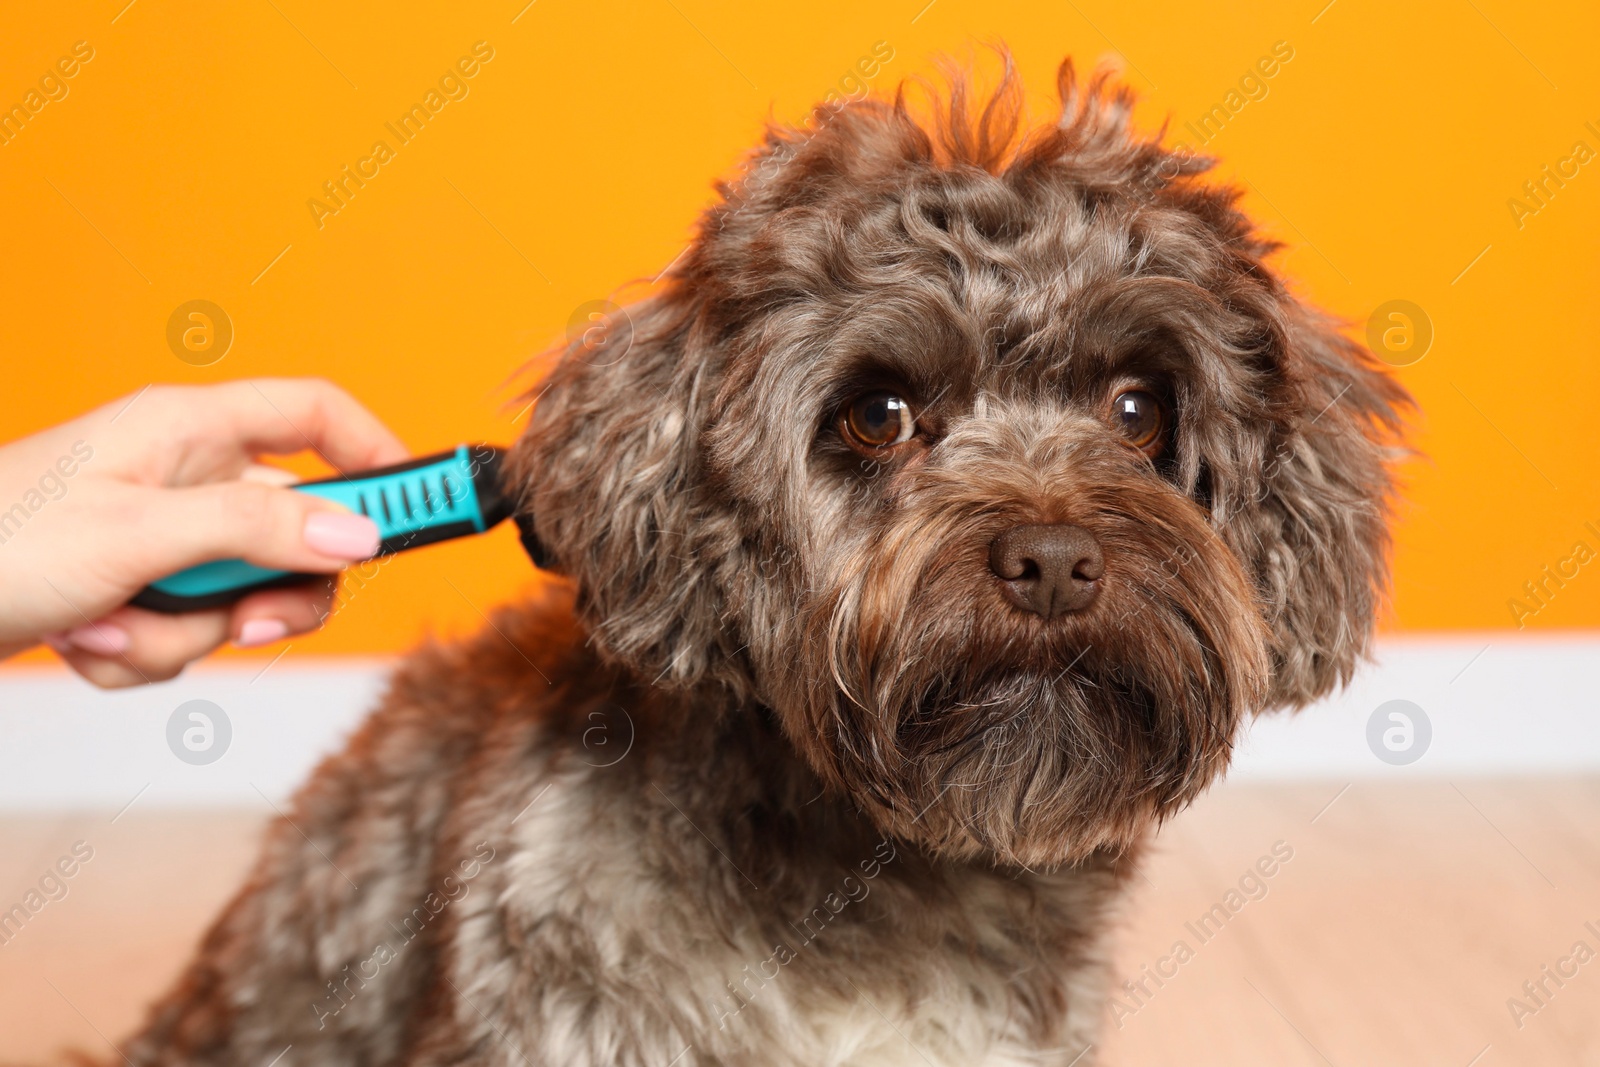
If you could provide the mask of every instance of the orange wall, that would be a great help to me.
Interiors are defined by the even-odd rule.
[[[1053,67],[1068,52],[1087,65],[1120,49],[1147,126],[1173,115],[1175,139],[1282,40],[1294,54],[1208,145],[1248,187],[1247,208],[1288,244],[1282,263],[1310,295],[1361,329],[1375,307],[1397,297],[1425,308],[1437,334],[1427,358],[1400,372],[1424,409],[1399,538],[1395,625],[1404,629],[1506,628],[1514,623],[1508,602],[1581,539],[1600,550],[1600,481],[1595,429],[1600,162],[1587,163],[1539,211],[1516,217],[1507,202],[1580,141],[1600,152],[1600,69],[1591,61],[1600,15],[1591,3],[1409,5],[1363,0],[1294,2],[1020,3],[992,0],[748,4],[707,0],[550,0],[420,5],[409,11],[289,0],[195,3],[57,0],[8,10],[0,40],[0,107],[17,103],[78,40],[95,55],[1,152],[0,437],[18,436],[152,381],[204,382],[249,375],[324,374],[352,388],[418,450],[515,434],[507,375],[560,334],[575,308],[673,260],[711,185],[757,137],[764,115],[798,119],[882,40],[895,56],[871,83],[879,91],[976,39],[1009,41],[1045,115]],[[533,578],[507,529],[483,541],[430,548],[395,561],[359,591],[327,634],[296,643],[296,651],[357,652],[401,648],[425,629],[459,630]],[[384,130],[481,39],[495,57],[342,211],[318,225],[306,201],[389,133]],[[164,327],[174,307],[200,297],[221,304],[236,326],[233,349],[215,366],[192,368],[167,350]],[[1530,630],[1600,625],[1600,565],[1590,565],[1526,622]]]

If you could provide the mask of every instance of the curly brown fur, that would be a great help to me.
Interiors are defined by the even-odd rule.
[[[416,655],[349,750],[323,765],[270,836],[255,876],[210,933],[188,973],[125,1052],[135,1065],[265,1063],[290,1044],[294,1064],[716,1065],[1089,1064],[1101,1005],[1106,926],[1145,836],[1224,771],[1240,724],[1257,711],[1305,704],[1346,679],[1368,643],[1386,571],[1386,450],[1407,398],[1360,350],[1285,289],[1233,192],[1198,180],[1208,164],[1131,133],[1128,93],[1077,82],[1063,65],[1061,122],[1023,136],[1014,76],[974,113],[960,79],[930,124],[901,99],[818,112],[808,129],[774,128],[660,292],[630,310],[624,358],[599,360],[575,344],[550,375],[512,466],[538,533],[572,590],[507,612],[471,642]],[[1014,527],[1074,527],[1104,552],[1092,602],[1061,614],[1022,609],[991,561],[991,545]],[[867,461],[840,436],[839,409],[871,388],[892,388],[916,410],[918,436]],[[1157,459],[1119,439],[1105,419],[1108,396],[1132,380],[1170,404],[1171,438]]]

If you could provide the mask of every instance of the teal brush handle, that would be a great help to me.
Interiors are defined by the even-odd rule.
[[[436,542],[484,532],[512,514],[514,504],[499,482],[503,450],[487,445],[461,445],[452,450],[386,468],[298,484],[291,488],[333,501],[376,522],[382,539],[379,555],[386,555]],[[300,583],[321,576],[258,567],[237,558],[200,564],[153,582],[132,599],[131,604],[159,612],[176,613],[224,606],[258,590]],[[527,535],[523,538],[536,563],[543,562]]]

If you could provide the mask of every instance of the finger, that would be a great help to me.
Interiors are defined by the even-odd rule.
[[[117,659],[105,657],[72,648],[57,652],[73,671],[98,688],[107,689],[125,688],[149,683],[157,680],[148,677],[129,664]]]
[[[176,615],[166,615],[125,606],[65,634],[65,648],[59,642],[51,642],[75,670],[97,686],[111,688],[163,681],[176,676],[191,662],[212,651],[227,639],[231,615],[224,608]]]
[[[301,480],[294,472],[268,465],[250,463],[238,474],[241,480],[252,481],[262,484],[281,487],[293,486]]]
[[[335,585],[334,579],[329,578],[299,586],[265,591],[248,596],[233,607],[229,628],[230,638],[237,647],[246,648],[268,645],[292,636],[316,630],[325,622],[331,612]]]
[[[264,401],[277,418],[263,424],[264,435],[255,442],[261,452],[295,452],[307,447],[307,442],[336,468],[345,470],[399,463],[410,456],[404,444],[370,411],[343,389],[324,379],[264,379],[234,384],[255,394],[256,402]],[[260,411],[247,397],[245,402],[253,411]]]
[[[376,554],[381,543],[378,528],[370,519],[336,508],[316,496],[239,480],[186,488],[143,490],[133,529],[115,531],[124,543],[138,544],[145,573],[139,576],[142,584],[202,562],[236,557],[270,569],[329,573]]]
[[[290,454],[311,448],[337,469],[350,470],[398,463],[410,455],[403,443],[368,410],[344,390],[324,379],[249,379],[196,388],[165,388],[135,409],[144,418],[182,427],[187,446],[194,449],[230,445],[249,457],[261,453]]]
[[[238,638],[253,624],[257,645],[318,628],[331,608],[334,584],[331,578],[303,586],[267,591],[246,598],[233,608],[169,615],[125,607],[61,635],[52,635],[49,643],[75,671],[100,688],[118,688],[167,680],[180,674],[189,663],[208,655],[231,637],[236,644],[247,645]],[[262,641],[263,625],[271,627],[270,638]]]

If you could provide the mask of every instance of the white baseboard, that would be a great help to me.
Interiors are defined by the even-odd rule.
[[[389,660],[323,659],[262,666],[201,666],[169,684],[104,693],[59,669],[10,667],[0,671],[0,809],[119,808],[136,798],[141,806],[280,804],[320,757],[334,751],[379,697]],[[1334,778],[1600,772],[1600,632],[1537,639],[1496,634],[1391,638],[1380,643],[1378,663],[1364,669],[1346,692],[1296,715],[1271,715],[1255,724],[1239,753],[1232,775],[1245,779]],[[1402,698],[1422,708],[1432,726],[1432,740],[1424,756],[1407,766],[1391,766],[1374,755],[1367,741],[1367,721],[1379,704]],[[167,742],[167,722],[178,705],[199,698],[223,707],[233,732],[226,754],[209,765],[193,766],[175,757]]]
[[[390,662],[378,659],[306,658],[297,663],[288,658],[262,673],[264,663],[244,666],[199,665],[169,683],[103,692],[62,669],[41,668],[0,670],[0,809],[85,807],[119,809],[138,793],[138,805],[236,804],[264,808],[263,796],[279,804],[323,756],[335,751],[381,695]],[[233,734],[222,757],[199,767],[179,760],[167,744],[167,722],[179,705],[200,698],[223,708]]]
[[[1567,632],[1560,636],[1535,638],[1503,633],[1391,638],[1379,642],[1375,662],[1363,668],[1345,691],[1293,715],[1273,714],[1256,721],[1235,760],[1233,777],[1274,778],[1488,775],[1600,772],[1600,632]],[[1431,744],[1416,763],[1392,767],[1373,755],[1366,732],[1372,713],[1391,700],[1407,700],[1422,708],[1432,724]]]

